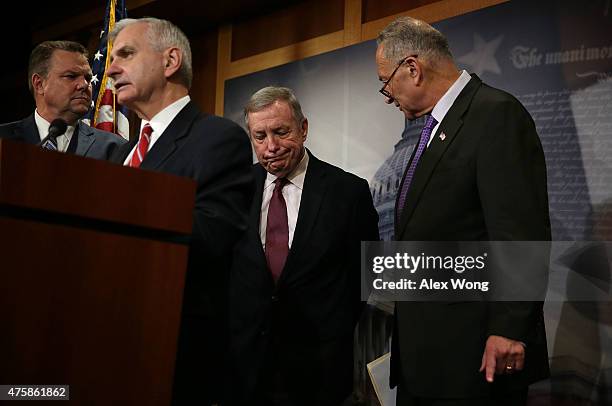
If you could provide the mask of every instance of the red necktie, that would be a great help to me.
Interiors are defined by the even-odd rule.
[[[150,142],[150,137],[153,131],[152,127],[147,123],[142,129],[137,146],[132,156],[129,166],[134,167],[139,167],[143,160],[148,150]]]
[[[286,203],[282,194],[282,189],[289,182],[285,179],[276,178],[275,182],[275,186],[269,206],[267,218],[266,239],[266,245],[265,250],[268,267],[275,281],[277,281],[281,274],[285,264],[288,255],[289,249],[288,243],[289,239],[287,210]]]

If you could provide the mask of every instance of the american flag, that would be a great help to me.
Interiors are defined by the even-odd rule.
[[[129,122],[127,118],[127,108],[117,104],[113,88],[112,82],[106,74],[107,69],[110,64],[110,53],[112,48],[112,44],[108,38],[108,34],[113,28],[116,22],[127,17],[127,10],[125,4],[125,0],[108,0],[104,20],[104,25],[100,34],[100,44],[92,60],[92,69],[93,73],[92,82],[93,91],[92,108],[86,117],[84,121],[96,128],[114,133],[119,135],[126,139],[129,139]]]

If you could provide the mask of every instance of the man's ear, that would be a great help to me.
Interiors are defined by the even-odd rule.
[[[166,49],[163,54],[164,58],[164,69],[165,77],[168,78],[172,76],[176,72],[180,69],[182,62],[182,54],[181,50],[175,47]]]
[[[33,91],[33,94],[37,95],[41,95],[44,94],[44,78],[40,75],[38,73],[34,73],[31,78],[31,82]]]
[[[308,129],[308,121],[305,117],[304,120],[302,124],[301,128],[303,135],[302,134],[303,140],[304,141],[305,141],[307,137]]]
[[[409,76],[417,85],[421,83],[423,79],[423,65],[420,64],[417,58],[410,57],[407,61],[409,72]]]

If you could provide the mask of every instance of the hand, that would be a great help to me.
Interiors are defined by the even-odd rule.
[[[524,346],[521,342],[512,340],[504,337],[492,335],[487,340],[481,363],[480,372],[485,371],[486,380],[490,383],[494,381],[494,374],[510,374],[516,371],[522,370],[524,366],[525,354],[525,350]]]

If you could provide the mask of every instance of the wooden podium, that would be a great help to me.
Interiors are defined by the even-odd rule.
[[[0,139],[0,385],[70,385],[70,401],[57,404],[92,405],[170,406],[175,358],[195,191],[195,182],[174,176],[134,169],[99,161],[42,150],[30,145]]]

